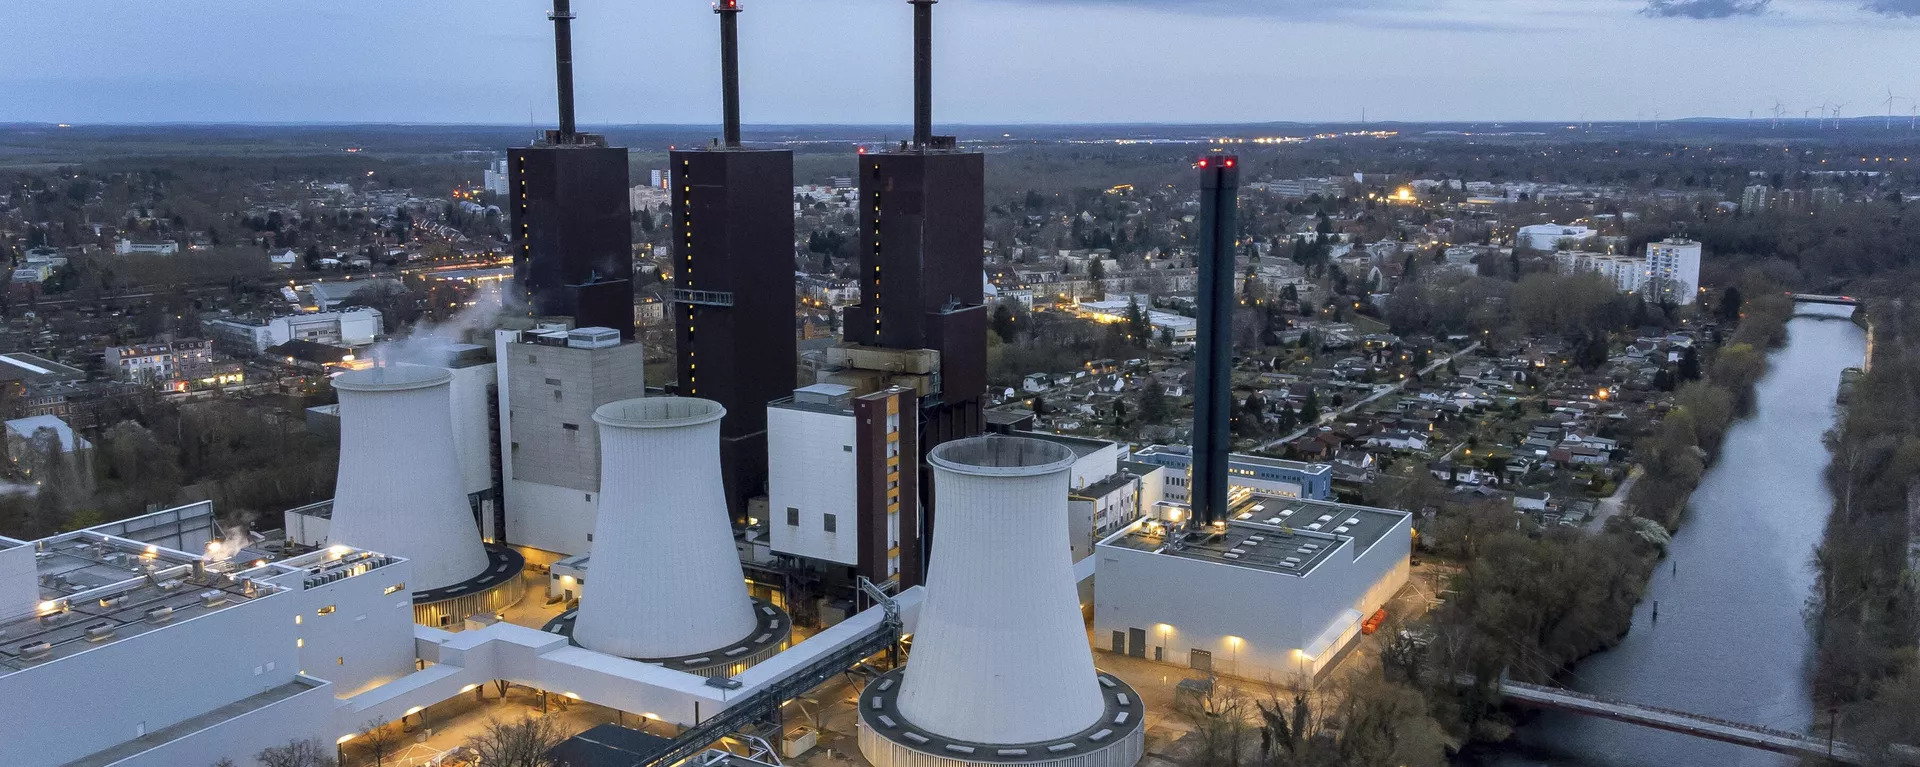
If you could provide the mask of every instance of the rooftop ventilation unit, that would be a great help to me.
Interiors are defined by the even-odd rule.
[[[697,398],[657,397],[617,401],[598,408],[593,417],[599,426],[602,482],[590,569],[591,588],[584,589],[573,636],[582,647],[636,660],[716,655],[754,635],[759,625],[732,537],[720,468],[720,422],[727,412],[719,403]]]
[[[200,606],[209,608],[215,607],[225,604],[228,600],[228,595],[224,592],[215,590],[212,590],[201,593],[200,597]]]
[[[571,348],[594,349],[615,347],[620,344],[621,338],[619,331],[611,328],[601,327],[587,327],[573,330],[567,334],[567,346]]]
[[[1081,618],[1070,556],[1067,492],[1075,453],[1065,445],[1029,438],[986,436],[947,442],[930,451],[939,522],[910,662],[868,685],[862,693],[860,748],[875,767],[948,767],[980,763],[964,756],[976,750],[991,750],[997,763],[1046,762],[1071,749],[1078,767],[1113,767],[1138,761],[1141,736],[1130,690],[1106,689],[1111,680],[1096,673]]]
[[[329,537],[332,542],[411,559],[413,574],[409,581],[415,591],[428,591],[464,582],[484,572],[489,565],[462,481],[454,443],[450,403],[451,372],[437,367],[399,365],[348,372],[333,381],[340,396],[341,450]]]
[[[113,637],[116,631],[116,624],[103,622],[88,626],[85,630],[85,638],[90,642],[102,642]]]
[[[38,660],[43,659],[51,655],[54,646],[45,640],[21,645],[18,649],[18,657],[23,660]]]
[[[144,614],[147,621],[156,624],[161,624],[171,621],[173,614],[173,608],[169,606],[161,606],[146,610]]]

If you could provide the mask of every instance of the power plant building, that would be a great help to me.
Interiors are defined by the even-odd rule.
[[[851,346],[907,351],[931,350],[938,365],[928,379],[931,386],[920,392],[922,456],[944,442],[984,434],[987,310],[984,304],[984,157],[979,153],[960,150],[955,137],[932,134],[932,10],[936,0],[910,0],[914,13],[914,131],[911,141],[859,157],[857,168],[859,230],[856,238],[860,303],[844,309],[843,338]],[[932,486],[922,468],[922,565],[929,560],[928,543],[936,533]]]
[[[1228,455],[1227,481],[1232,490],[1242,489],[1275,496],[1303,498],[1309,500],[1326,500],[1332,498],[1332,468],[1330,464],[1301,462],[1237,453]],[[1170,470],[1164,474],[1164,500],[1185,504],[1189,501],[1191,484],[1189,475],[1193,464],[1191,449],[1180,445],[1151,445],[1134,453],[1132,460],[1164,467]]]
[[[773,402],[768,408],[770,463],[768,535],[772,552],[801,559],[816,568],[845,568],[872,581],[902,589],[920,584],[918,499],[919,463],[916,397],[912,391],[895,387],[858,396],[852,387],[836,384],[816,384],[794,390],[791,397]]]
[[[796,383],[797,337],[795,326],[793,160],[791,151],[743,147],[740,138],[736,25],[742,9],[732,0],[726,0],[714,8],[722,26],[723,139],[708,148],[673,151],[670,155],[673,267],[678,394],[718,401],[729,413],[721,425],[721,461],[729,518],[744,523],[749,499],[766,492],[768,464],[767,403],[787,396]]]
[[[599,435],[592,419],[594,411],[607,403],[645,396],[645,356],[639,343],[621,341],[618,332],[607,328],[578,328],[545,325],[532,330],[496,330],[495,355],[498,367],[500,470],[504,496],[501,513],[485,523],[490,539],[560,557],[587,552],[591,546],[601,482]]]
[[[421,366],[389,366],[353,371],[340,376],[332,382],[341,399],[341,451],[329,536],[331,543],[365,547],[408,557],[413,563],[410,591],[427,591],[457,584],[484,573],[490,565],[461,482],[450,405],[451,373],[443,369]]]
[[[988,436],[948,442],[930,452],[944,527],[937,540],[910,661],[870,682],[860,695],[860,750],[875,767],[936,767],[996,763],[1128,767],[1141,759],[1144,734],[1141,702],[1124,682],[1096,670],[1080,616],[1068,543],[1066,496],[1074,452],[1065,445],[1024,437]]]
[[[572,317],[579,326],[612,327],[628,340],[634,336],[633,305],[633,252],[627,149],[607,146],[603,137],[575,131],[570,0],[554,0],[553,20],[555,32],[559,126],[531,145],[509,150],[507,174],[510,249],[513,259],[515,283],[533,317]]]
[[[584,648],[705,676],[732,676],[777,651],[792,629],[783,611],[750,598],[725,514],[719,456],[720,424],[727,412],[716,402],[680,396],[617,401],[598,408],[592,416],[599,429],[604,493],[595,530],[598,542],[584,565],[595,587],[582,595],[579,609],[556,619],[547,630],[569,635]]]
[[[1200,524],[1180,509],[1161,507],[1159,516],[1144,517],[1099,543],[1093,637],[1105,650],[1200,671],[1291,685],[1308,685],[1360,632],[1361,624],[1408,581],[1412,540],[1411,515],[1400,511],[1242,492],[1236,492],[1226,521],[1216,525]]]
[[[99,531],[130,526],[169,529],[179,509],[30,542],[0,538],[0,634],[0,698],[11,710],[0,722],[0,760],[19,765],[77,764],[134,767],[210,764],[223,757],[244,758],[296,735],[331,731],[345,699],[415,671],[413,607],[406,594],[412,575],[407,560],[341,546],[267,564],[223,560]],[[33,597],[23,614],[16,601],[24,593]]]

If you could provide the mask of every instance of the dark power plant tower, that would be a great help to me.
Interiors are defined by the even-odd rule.
[[[797,343],[795,329],[793,167],[791,151],[742,148],[740,127],[737,22],[741,9],[737,0],[722,0],[714,9],[720,20],[724,140],[709,148],[671,152],[670,167],[673,231],[673,276],[679,394],[720,402],[727,414],[720,427],[722,475],[729,515],[738,522],[746,521],[748,499],[767,491],[767,403],[790,395],[796,383]]]
[[[618,329],[625,340],[634,337],[631,222],[627,149],[607,146],[604,137],[575,131],[570,0],[555,0],[551,16],[555,32],[559,129],[546,131],[541,142],[508,151],[510,234],[516,284],[531,316],[573,317],[580,327],[597,326]]]
[[[922,455],[945,442],[983,433],[987,311],[983,305],[984,165],[981,153],[958,150],[955,137],[932,135],[932,0],[911,0],[915,23],[915,106],[913,139],[887,151],[862,155],[858,160],[860,305],[846,309],[844,339],[854,344],[898,350],[931,349],[939,353],[937,389],[922,396],[920,440]],[[931,482],[921,482],[922,507],[931,510]],[[931,518],[923,529],[932,534]]]
[[[1191,485],[1190,504],[1196,525],[1225,521],[1228,508],[1228,468],[1230,445],[1232,335],[1236,242],[1237,158],[1230,155],[1208,155],[1197,162],[1201,175],[1198,239],[1198,311]]]

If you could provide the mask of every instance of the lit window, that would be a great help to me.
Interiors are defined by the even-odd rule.
[[[333,614],[336,609],[334,605],[329,605],[319,609],[317,612],[318,615],[326,615]]]
[[[398,583],[385,588],[383,592],[384,595],[390,595],[405,589],[405,583]]]

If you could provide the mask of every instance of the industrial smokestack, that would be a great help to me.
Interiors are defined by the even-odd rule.
[[[1117,680],[1096,672],[1082,621],[1072,568],[1068,512],[1069,471],[1076,456],[1066,445],[1029,438],[986,436],[947,442],[930,451],[940,524],[909,663],[871,683],[862,694],[860,747],[875,767],[902,767],[997,762],[1058,764],[1070,751],[1075,764],[1096,767],[1134,764],[1140,757],[1139,703]]]
[[[726,410],[716,402],[697,398],[656,397],[617,401],[598,408],[593,416],[600,429],[602,485],[589,568],[591,586],[584,591],[572,637],[585,648],[623,657],[652,660],[716,653],[755,635],[760,628],[733,542],[720,472],[719,427]]]
[[[740,129],[737,18],[742,9],[738,5],[738,0],[722,0],[713,11],[719,15],[721,24],[721,61],[723,101],[723,140],[726,147],[739,147],[741,143]]]
[[[1226,155],[1208,155],[1197,162],[1201,175],[1199,227],[1198,305],[1195,406],[1192,445],[1191,506],[1198,524],[1225,521],[1228,503],[1228,468],[1230,445],[1230,427],[1233,294],[1236,245],[1237,157]]]
[[[332,542],[410,559],[413,575],[408,585],[416,593],[461,583],[484,573],[489,565],[466,493],[462,488],[450,410],[450,371],[429,366],[399,365],[348,372],[333,380],[340,397],[341,447],[329,538]]]
[[[915,37],[914,84],[915,91],[914,142],[917,148],[927,148],[932,142],[932,7],[938,0],[908,0],[914,7]]]
[[[548,16],[554,22],[559,121],[558,131],[559,143],[571,143],[576,133],[571,36],[571,20],[575,18],[570,9],[570,0],[554,0],[553,10]]]

